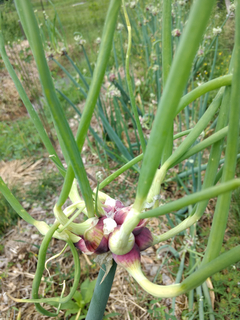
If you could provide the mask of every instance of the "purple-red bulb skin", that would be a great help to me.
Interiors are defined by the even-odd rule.
[[[84,233],[84,237],[85,244],[88,250],[94,253],[98,253],[98,254],[107,252],[109,251],[108,244],[108,235],[104,235],[103,230],[103,226],[104,226],[103,222],[106,217],[101,217],[98,222],[97,225],[92,228],[91,228]]]
[[[114,220],[116,221],[117,225],[122,225],[129,212],[131,209],[130,205],[129,207],[125,207],[119,208],[116,212],[114,216]]]
[[[81,238],[78,242],[74,244],[76,248],[77,248],[84,253],[88,255],[90,255],[94,252],[88,250],[85,243],[84,239]]]
[[[120,200],[115,200],[109,197],[108,197],[105,202],[104,205],[104,209],[107,214],[113,213],[113,214],[118,210],[124,207],[124,206]]]
[[[133,267],[137,262],[137,264],[140,263],[140,251],[137,245],[135,243],[131,251],[123,255],[120,255],[112,254],[113,258],[117,264],[127,269]]]
[[[116,221],[117,225],[122,225],[124,222],[132,207],[133,206],[128,206],[130,207],[124,207],[117,210],[114,216],[114,220]],[[132,232],[134,235],[138,235],[145,226],[147,223],[147,219],[141,219],[137,226],[136,227]]]
[[[146,227],[144,227],[138,235],[135,235],[135,242],[139,248],[140,251],[142,251],[152,246],[153,240],[152,234],[150,230]]]

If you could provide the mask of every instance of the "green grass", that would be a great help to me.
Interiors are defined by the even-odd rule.
[[[81,32],[83,36],[86,40],[90,42],[97,38],[101,33],[107,8],[109,1],[107,0],[90,0],[86,1],[66,0],[68,1],[63,0],[53,1],[53,3],[58,14],[64,29],[67,39],[68,44],[74,42],[73,36],[74,32]],[[54,9],[50,3],[43,1],[44,9],[52,22],[55,14]],[[43,17],[41,4],[39,0],[32,1],[35,10],[38,10],[37,14],[40,20],[43,21]],[[84,2],[84,4],[75,5],[82,2]]]
[[[58,188],[62,185],[63,181],[63,179],[59,172],[44,172],[41,177],[37,182],[35,185],[31,185],[31,186],[32,187],[25,191],[25,201],[27,201],[31,207],[34,203],[36,203],[41,205],[43,209],[49,209],[46,205],[46,203],[52,200],[53,196],[58,194],[59,189]]]
[[[96,38],[101,36],[103,25],[109,2],[108,0],[89,0],[85,1],[71,0],[52,0],[53,5],[54,5],[61,22],[56,20],[56,27],[60,33],[63,25],[63,32],[68,44],[74,44],[74,33],[79,31],[87,42],[87,46],[94,54],[94,42]],[[12,42],[24,37],[18,21],[19,19],[14,4],[11,2],[5,2],[0,5],[0,9],[2,20],[2,26],[4,37],[6,42]],[[52,23],[54,23],[54,18],[55,14],[54,7],[47,1],[33,0],[32,3],[35,11],[37,9],[36,16],[38,17],[39,23],[44,23],[44,18],[41,2],[42,2],[44,10]],[[47,30],[44,28],[45,35],[47,36]]]
[[[35,157],[41,153],[43,149],[43,145],[38,134],[37,133],[30,118],[25,117],[15,121],[10,122],[8,121],[4,122],[4,121],[0,122],[0,130],[1,134],[0,139],[0,158],[6,161],[16,159],[22,159],[31,156]]]
[[[49,206],[48,202],[52,200],[54,195],[57,196],[59,188],[62,184],[63,179],[61,175],[57,172],[43,172],[39,180],[36,182],[31,183],[30,187],[26,187],[22,188],[22,185],[16,185],[12,188],[12,192],[19,201],[25,206],[27,210],[32,208],[37,205],[51,213],[51,210],[49,211]],[[7,232],[8,228],[16,224],[18,220],[18,215],[3,196],[0,192],[0,213],[1,217],[0,222],[0,236]]]
[[[1,193],[0,194],[0,217],[1,215],[0,224],[0,236],[4,234],[8,228],[16,224],[18,220],[18,215],[15,211],[7,201]],[[12,190],[12,193],[21,201],[20,194],[18,191],[18,187],[14,187]],[[0,250],[1,252],[1,247]]]

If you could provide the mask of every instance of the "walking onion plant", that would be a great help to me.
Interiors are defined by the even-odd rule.
[[[105,266],[100,272],[86,320],[102,319],[114,277],[117,264],[125,268],[145,291],[156,297],[174,297],[188,292],[204,283],[207,278],[219,271],[240,260],[240,245],[220,255],[227,221],[232,191],[240,186],[240,179],[234,179],[238,149],[240,106],[240,1],[236,0],[236,20],[235,43],[228,75],[214,79],[183,95],[187,85],[194,59],[206,29],[215,1],[211,0],[195,0],[192,4],[187,22],[182,32],[176,52],[172,59],[171,0],[162,0],[162,83],[163,91],[158,104],[150,136],[148,142],[142,130],[136,106],[129,66],[131,57],[131,21],[128,16],[124,0],[111,0],[109,6],[104,27],[97,61],[76,136],[71,131],[56,93],[47,63],[37,22],[30,1],[14,0],[25,33],[29,42],[38,70],[43,92],[49,108],[62,152],[67,165],[65,169],[50,141],[36,112],[30,102],[8,59],[4,46],[3,34],[0,32],[0,52],[5,65],[15,84],[21,98],[51,158],[64,178],[62,189],[53,211],[57,221],[50,227],[46,222],[33,219],[23,208],[1,178],[0,183],[0,190],[22,219],[35,226],[44,237],[39,251],[37,268],[33,283],[32,300],[14,299],[20,302],[31,302],[35,304],[38,311],[47,316],[57,316],[62,305],[73,297],[80,280],[80,268],[77,248],[86,254],[97,254]],[[128,33],[128,44],[125,70],[132,110],[136,123],[143,153],[128,162],[114,173],[99,183],[95,191],[91,189],[81,156],[83,146],[100,92],[110,55],[118,16],[122,4]],[[191,275],[180,282],[181,274],[175,284],[164,286],[153,283],[146,278],[141,269],[140,258],[141,252],[150,246],[175,236],[188,228],[192,228],[204,213],[209,198],[218,197],[207,246],[202,261]],[[60,297],[46,298],[39,298],[38,292],[45,264],[47,249],[52,238],[64,240],[70,248],[73,256],[75,269],[74,280],[70,293],[64,297],[64,291]],[[166,204],[161,204],[160,196],[161,186],[169,169],[210,146],[211,150],[203,183],[199,185],[199,191]],[[177,136],[188,135],[181,144],[173,151],[173,128],[174,120],[189,103],[206,93],[219,87],[217,95],[192,129],[185,132],[179,132]],[[118,200],[112,198],[100,191],[118,176],[142,160],[136,192],[136,197],[131,206],[126,207]],[[151,233],[148,227],[149,219],[174,212],[186,207],[191,208],[189,216],[167,232],[157,235]],[[217,112],[218,116],[215,132],[201,143],[194,145],[196,140],[211,122]],[[54,312],[47,311],[40,303],[57,303],[59,308]],[[219,169],[224,139],[227,136],[223,169]],[[85,222],[77,223],[73,221],[82,211],[86,216]],[[72,204],[63,210],[68,197],[72,200]],[[80,186],[81,196],[77,190]],[[182,260],[184,264],[185,252]]]

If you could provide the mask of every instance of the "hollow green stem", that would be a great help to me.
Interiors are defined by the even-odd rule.
[[[198,122],[178,148],[174,152],[157,171],[153,181],[152,185],[148,194],[147,199],[145,205],[145,207],[147,203],[147,208],[149,208],[149,204],[154,202],[152,201],[158,196],[160,192],[161,185],[164,179],[168,169],[176,163],[178,163],[178,159],[187,152],[187,151],[196,140],[197,138],[206,127],[210,120],[215,115],[216,111],[220,105],[222,98],[222,94],[221,92],[225,89],[220,89],[218,95]],[[155,206],[157,206],[157,202]]]
[[[220,194],[228,192],[233,190],[239,187],[240,185],[240,179],[234,179],[218,185],[213,187],[208,188],[199,192],[186,196],[182,198],[166,204],[161,206],[158,208],[145,212],[140,213],[138,216],[141,220],[142,219],[153,217],[156,217],[175,211],[192,204],[214,197],[218,196]],[[189,219],[191,218],[190,216]]]
[[[84,109],[79,126],[76,137],[77,145],[81,151],[85,140],[85,139],[90,123],[94,109],[98,99],[102,83],[105,73],[107,65],[108,64],[111,51],[113,38],[117,21],[119,11],[121,4],[121,0],[111,0],[109,6],[104,26],[97,62],[94,71],[91,83],[85,105]]]
[[[187,177],[193,173],[197,173],[199,169],[198,167],[194,167],[194,168],[180,173],[175,176],[175,177],[165,180],[165,182],[169,182],[173,180],[177,179],[177,177],[180,177],[182,179]],[[221,178],[222,172],[223,167],[219,170],[216,177],[214,181],[214,184],[216,184],[219,180]],[[203,164],[205,165],[201,165],[201,171],[203,171],[207,169],[208,168],[208,164]],[[219,165],[222,164],[224,164],[225,160],[225,158],[224,158],[219,161]],[[240,159],[240,154],[238,154],[237,157],[237,159]],[[219,173],[219,175],[218,177],[218,173]],[[220,174],[219,172],[220,171]]]
[[[32,295],[32,299],[24,300],[24,302],[34,302],[38,311],[48,316],[57,316],[41,307],[39,303],[45,303],[56,302],[60,304],[68,302],[73,296],[79,284],[80,276],[80,265],[79,260],[78,253],[72,242],[69,239],[67,242],[70,248],[73,255],[74,263],[74,280],[73,285],[70,292],[66,297],[62,298],[54,297],[56,298],[42,298],[38,299],[38,291],[44,269],[47,249],[53,234],[59,224],[55,223],[51,228],[48,233],[43,240],[42,244],[39,251],[37,268],[33,283]]]
[[[126,72],[126,77],[129,93],[130,100],[135,119],[142,148],[143,154],[145,153],[146,145],[142,129],[140,122],[137,108],[133,91],[129,65],[130,65],[131,46],[132,42],[132,33],[131,26],[127,12],[125,5],[125,1],[123,0],[122,1],[123,5],[123,9],[126,22],[128,31],[128,45],[127,49],[125,66]]]
[[[167,168],[170,168],[180,157],[186,153],[199,136],[207,126],[208,124],[215,114],[221,103],[224,89],[222,89],[224,88],[220,89],[217,95],[209,107],[204,114],[197,123],[189,134],[181,144],[175,151],[167,160],[164,164]]]
[[[174,140],[182,137],[189,134],[193,129],[189,129],[178,133],[173,136],[173,138]]]
[[[200,170],[206,170],[203,184],[202,189],[208,188],[215,184],[215,179],[219,165],[219,164],[224,163],[225,159],[220,160],[222,149],[223,144],[221,140],[214,143],[212,147],[210,152],[208,164],[201,166]],[[195,222],[199,220],[204,213],[206,207],[209,200],[204,200],[206,201],[199,202],[195,207],[190,217],[189,217],[183,221],[178,225],[165,233],[161,235],[160,241],[162,241],[172,237],[181,232],[191,225]],[[219,114],[216,129],[217,134],[221,129],[228,121],[228,109],[230,97],[231,88],[228,86],[225,90],[222,103]],[[181,177],[183,175],[188,176],[186,175],[192,174],[192,170],[189,170],[177,176]],[[198,168],[194,168],[193,171],[196,173]]]
[[[47,250],[49,244],[51,240],[53,235],[57,229],[59,225],[59,223],[55,223],[48,231],[45,236],[40,247],[40,249],[38,255],[38,260],[37,267],[35,275],[32,286],[32,299],[38,299],[38,292],[44,270],[46,258]],[[39,303],[35,303],[36,310],[43,314],[47,316],[57,316],[57,314],[55,313],[50,312],[44,309]]]
[[[164,1],[163,1],[162,24],[162,74],[163,88],[165,87],[170,69],[172,61],[172,37],[171,33],[172,29],[172,9],[171,0],[166,0]],[[172,122],[171,128],[168,135],[167,140],[166,140],[161,161],[162,164],[167,160],[172,153],[173,145],[173,124]],[[159,79],[156,80],[159,81]]]
[[[111,0],[109,6],[104,26],[97,62],[94,70],[92,79],[90,87],[88,93],[81,119],[76,136],[76,140],[78,147],[81,152],[86,136],[90,123],[95,106],[97,102],[107,65],[109,61],[113,39],[115,29],[118,15],[121,4],[121,0]],[[74,172],[71,166],[68,166],[68,181],[62,188],[67,189],[62,191],[64,194],[68,194],[70,191],[70,186],[73,181],[74,177]],[[86,210],[88,211],[88,217],[93,217],[93,211]]]
[[[45,222],[36,220],[29,215],[29,214],[22,206],[19,202],[14,196],[8,188],[1,177],[0,178],[0,191],[12,207],[17,213],[20,217],[28,223],[35,226],[37,229],[39,226],[39,224],[47,225]]]
[[[14,301],[22,303],[35,303],[37,310],[41,313],[47,316],[57,316],[57,313],[53,313],[46,310],[39,303],[47,303],[56,302],[62,304],[68,302],[73,296],[79,284],[80,276],[80,265],[79,260],[78,253],[73,243],[68,239],[66,240],[71,250],[73,256],[74,264],[74,280],[73,285],[69,294],[65,298],[60,297],[50,298],[38,298],[38,292],[45,265],[46,255],[48,247],[53,235],[59,226],[57,221],[48,231],[43,240],[39,251],[37,268],[33,282],[32,291],[32,299],[18,299],[11,297]]]
[[[85,231],[97,223],[98,219],[96,217],[90,218],[85,221],[81,223],[73,223],[72,220],[74,219],[68,219],[64,212],[62,211],[61,207],[59,207],[56,205],[55,204],[54,210],[54,214],[57,220],[63,226],[60,228],[60,232],[61,232],[66,228],[70,231],[77,235],[83,235]],[[72,211],[69,210],[69,214],[70,214],[75,211],[77,203],[76,205],[72,206]]]
[[[213,310],[211,298],[209,293],[209,289],[207,285],[206,280],[202,285],[203,292],[208,305],[209,313],[209,319],[211,320],[215,320],[214,312]]]
[[[229,126],[229,130],[227,138],[227,143],[225,157],[225,163],[222,176],[222,182],[228,181],[234,177],[235,173],[237,153],[238,151],[239,129],[240,109],[240,93],[239,89],[240,77],[240,2],[236,0],[235,21],[236,26],[235,31],[235,45],[233,61],[233,75],[231,95],[230,105]],[[214,215],[206,252],[202,264],[203,266],[210,261],[218,256],[221,249],[225,232],[227,221],[231,197],[231,193],[230,192],[219,197],[217,203]]]
[[[141,211],[142,207],[150,188],[161,159],[164,146],[166,140],[179,104],[181,96],[186,85],[187,81],[192,65],[193,60],[206,27],[213,6],[215,2],[214,0],[197,0],[193,3],[188,22],[183,33],[173,61],[164,91],[160,101],[144,157],[139,179],[138,187],[134,207],[137,211]],[[150,162],[152,166],[148,166]]]
[[[232,82],[232,75],[230,74],[228,75],[222,76],[207,82],[207,83],[202,84],[181,98],[180,102],[178,106],[176,114],[180,113],[185,107],[198,98],[206,93],[210,91],[215,90],[224,86],[230,86]]]
[[[158,285],[153,283],[146,278],[142,272],[140,267],[140,263],[132,266],[126,269],[144,290],[150,294],[156,297],[165,298],[169,298],[177,296],[186,293],[191,290],[201,285],[207,278],[225,268],[239,261],[240,253],[240,246],[238,246],[228,251],[212,261],[206,264],[204,267],[200,268],[191,275],[184,280],[179,284],[174,284],[166,286]]]
[[[105,276],[106,269],[105,265],[102,266],[99,273],[91,302],[88,311],[86,318],[86,320],[102,320],[105,310],[108,299],[112,285],[117,265],[113,260],[113,264],[109,272],[103,282],[102,281]]]
[[[162,23],[162,74],[163,86],[167,85],[166,84],[172,61],[172,37],[171,33],[172,29],[172,11],[171,0],[165,0],[164,2],[163,0]]]
[[[99,190],[103,189],[106,186],[112,181],[124,172],[130,168],[135,164],[139,162],[143,159],[143,154],[140,154],[140,155],[136,157],[123,166],[119,169],[109,176],[99,184]]]
[[[71,165],[78,180],[82,194],[86,204],[87,211],[90,213],[94,212],[92,193],[85,169],[76,143],[71,130],[65,117],[63,110],[56,94],[55,89],[47,63],[44,52],[37,22],[31,5],[30,0],[23,1],[17,0],[15,3],[25,32],[32,50],[38,70],[40,79],[45,97],[49,107],[62,150],[66,158],[70,160]]]
[[[179,159],[173,164],[172,163],[172,167],[173,167],[184,160],[189,158],[193,155],[201,151],[222,139],[227,135],[228,131],[228,126],[226,126],[226,127],[218,131],[191,148]]]
[[[99,190],[103,189],[103,188],[120,175],[124,172],[143,159],[143,154],[140,154],[140,155],[136,157],[127,163],[112,174],[109,176],[99,184]],[[193,130],[191,129],[180,132],[173,137],[174,140],[179,138],[188,134]]]

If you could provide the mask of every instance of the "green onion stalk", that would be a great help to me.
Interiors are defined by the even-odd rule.
[[[55,317],[59,314],[62,304],[72,299],[80,280],[80,267],[77,249],[88,255],[97,255],[97,260],[102,265],[86,319],[99,320],[103,318],[117,265],[124,267],[146,292],[160,298],[175,297],[197,288],[199,292],[201,286],[208,277],[240,260],[240,245],[220,255],[228,214],[232,190],[240,187],[240,179],[234,179],[238,149],[240,106],[240,3],[236,0],[236,20],[235,49],[229,74],[212,80],[194,89],[183,96],[197,51],[206,29],[215,1],[211,0],[197,0],[192,4],[188,20],[182,33],[176,52],[173,57],[171,1],[167,0],[163,2],[162,39],[162,60],[163,92],[157,108],[154,123],[147,143],[139,120],[130,71],[130,63],[132,43],[132,29],[125,1],[117,0],[110,1],[102,36],[97,62],[93,72],[90,88],[86,82],[88,93],[76,136],[71,131],[56,92],[46,60],[38,26],[30,0],[16,0],[15,4],[25,33],[29,42],[38,70],[43,92],[57,135],[67,169],[60,160],[46,133],[40,120],[25,92],[6,54],[2,32],[0,30],[0,52],[7,69],[15,84],[19,94],[51,158],[64,178],[63,185],[58,199],[52,210],[55,220],[52,226],[32,218],[13,195],[4,181],[0,178],[0,191],[22,219],[35,226],[44,237],[39,251],[37,268],[33,283],[32,298],[27,300],[12,298],[18,302],[28,302],[35,303],[37,310],[46,316]],[[143,153],[136,156],[102,181],[92,191],[81,155],[82,149],[99,96],[107,66],[109,62],[115,29],[121,4],[122,4],[128,35],[128,41],[125,64],[126,77],[130,101],[138,132]],[[194,225],[203,215],[209,199],[214,197],[218,197],[215,213],[206,251],[198,268],[181,282],[185,258],[185,252],[181,260],[181,267],[175,284],[164,286],[158,285],[148,280],[141,270],[141,252],[152,246],[172,237]],[[70,248],[74,262],[74,280],[69,294],[64,297],[64,289],[59,297],[46,298],[38,296],[39,289],[46,262],[47,250],[52,237],[64,241]],[[161,187],[170,169],[209,147],[211,150],[204,180],[198,191],[176,200],[159,206]],[[134,203],[128,206],[106,194],[103,189],[120,175],[142,161]],[[198,98],[211,91],[217,89],[218,93],[192,129],[173,134],[173,125],[175,117],[181,113],[183,109]],[[168,231],[160,235],[153,234],[148,226],[149,219],[169,214],[187,207],[193,208],[189,216]],[[197,144],[194,143],[209,133],[209,128],[217,112],[218,116],[215,132]],[[220,176],[218,172],[225,139],[227,137],[224,165]],[[53,313],[45,309],[42,303],[59,305]],[[173,151],[173,140],[185,137],[183,141]],[[82,212],[84,216],[83,222],[75,222]],[[69,197],[72,203],[66,207],[66,202]],[[221,179],[221,183],[216,183],[217,174]],[[69,61],[74,65],[69,56]]]

